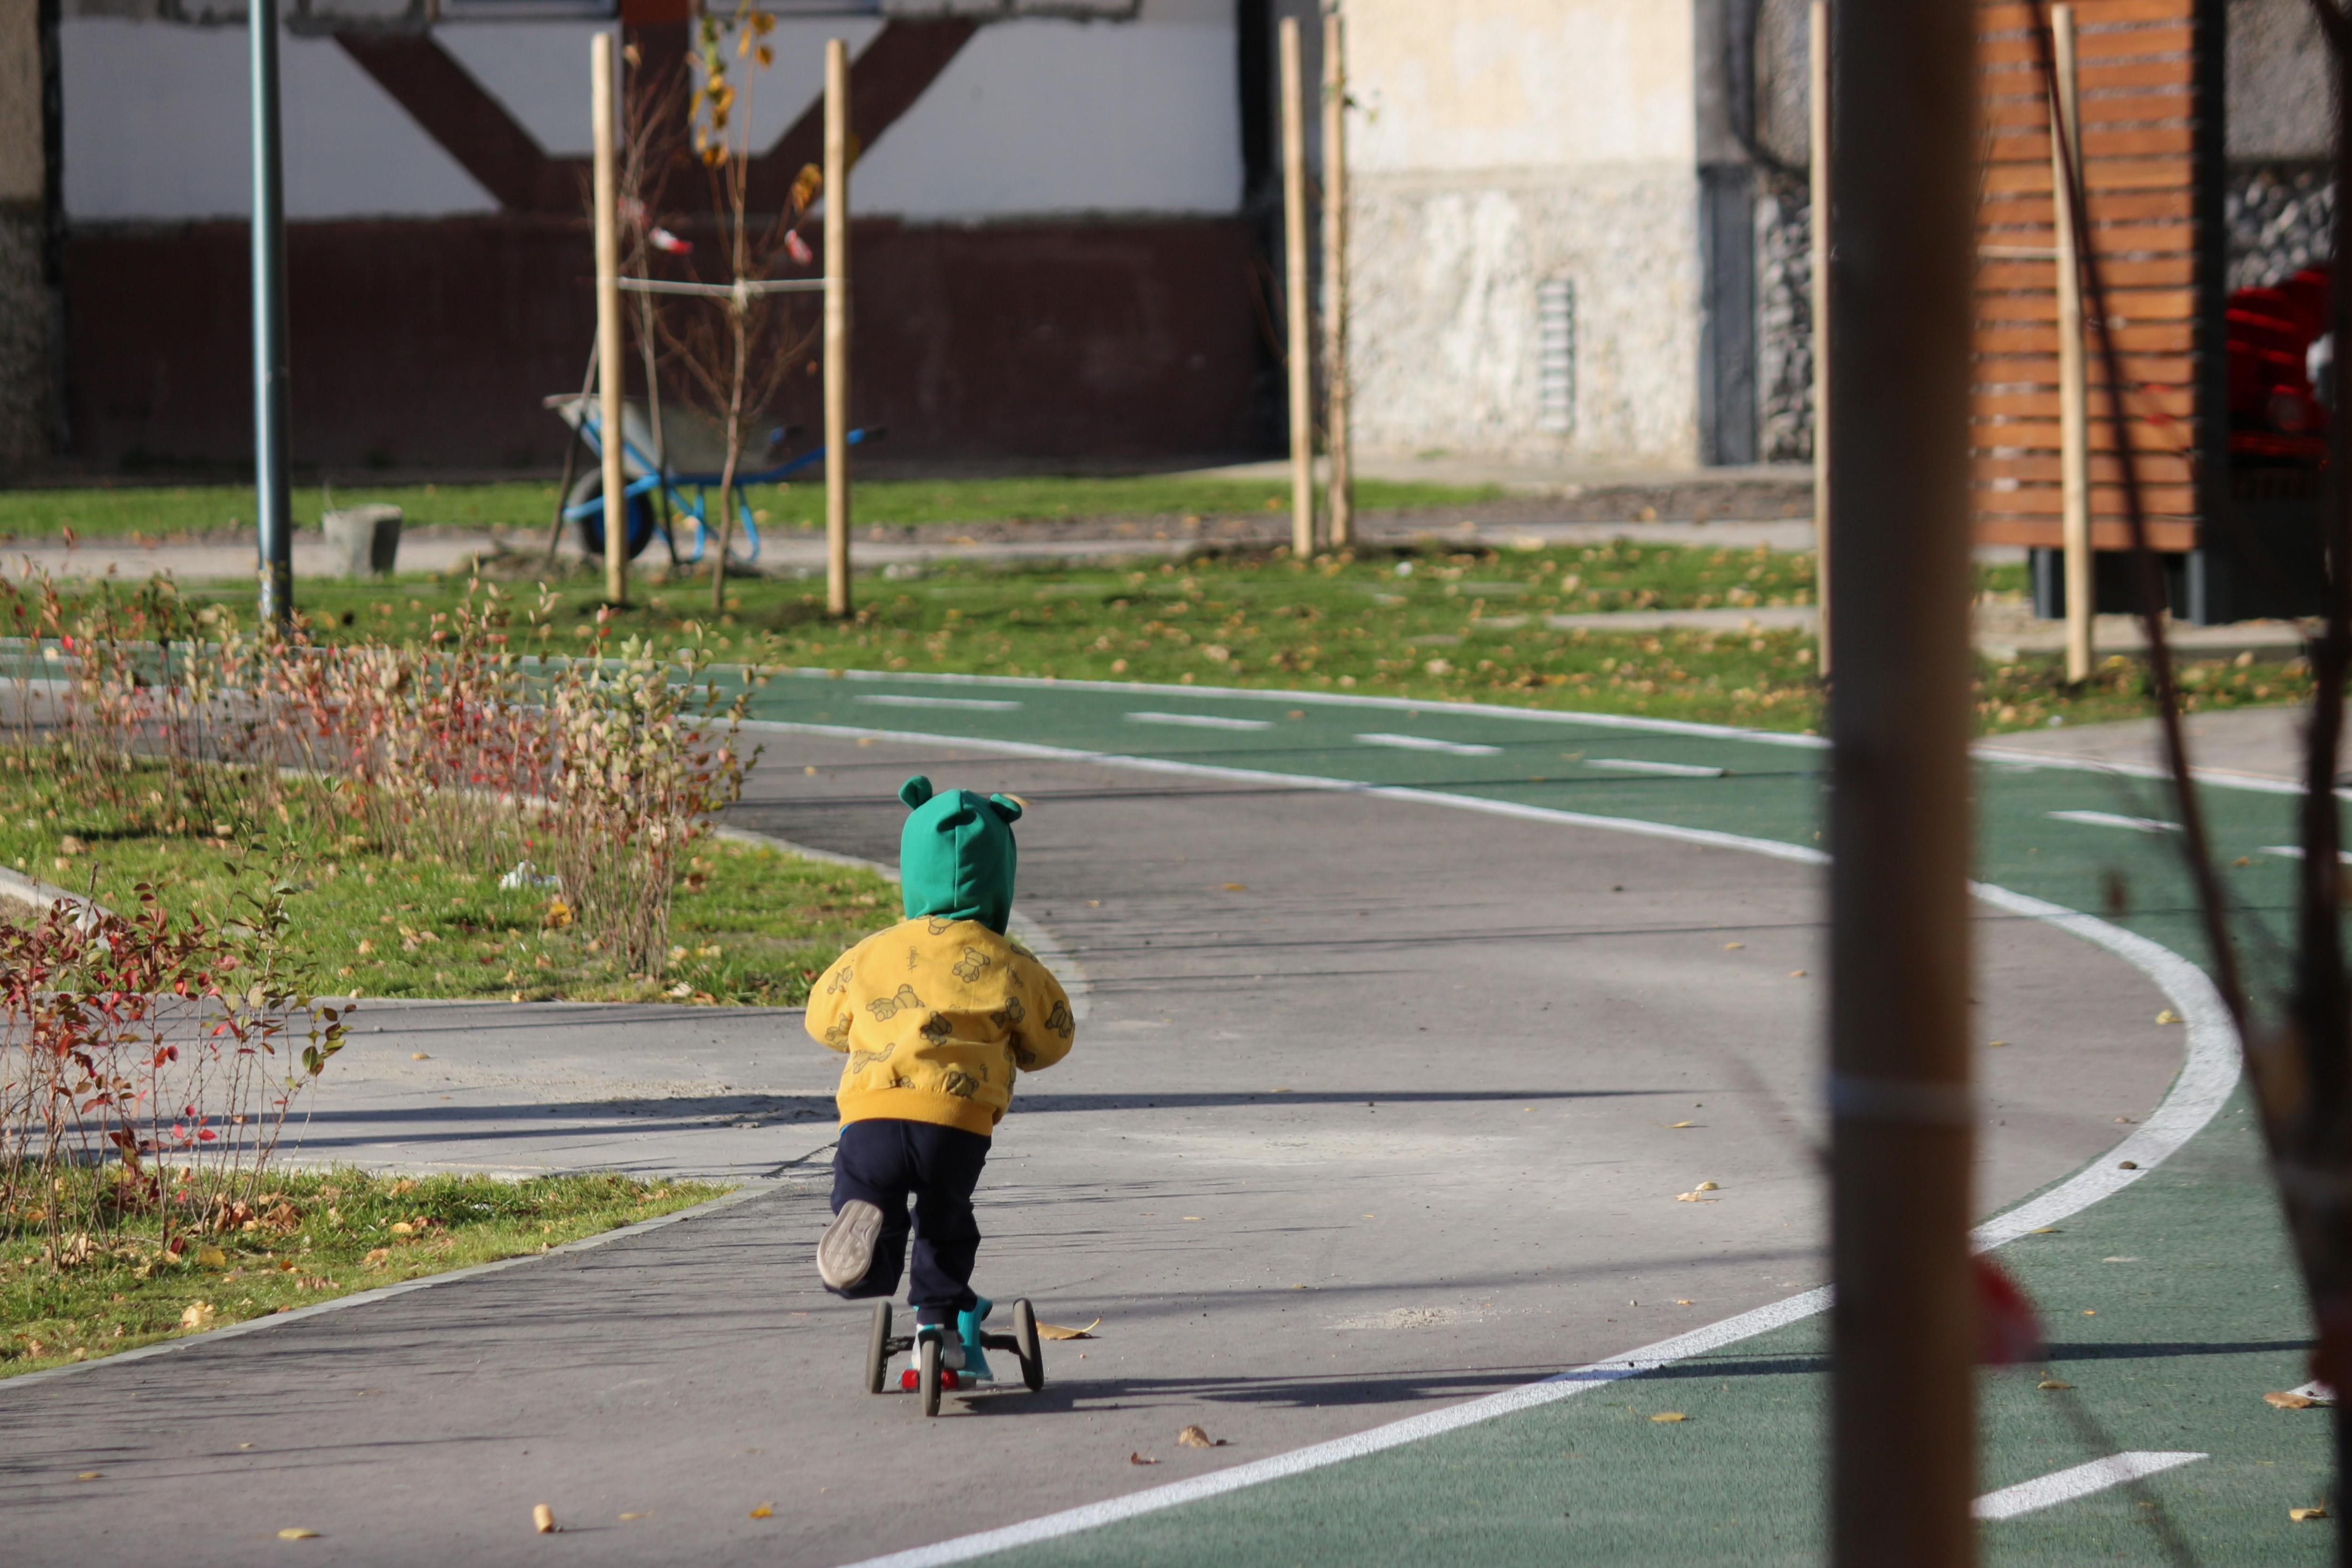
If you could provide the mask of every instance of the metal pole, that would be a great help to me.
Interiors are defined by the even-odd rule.
[[[1830,1104],[1833,1248],[1832,1545],[1838,1568],[1963,1568],[1974,1561],[1974,1301],[1969,1247],[1974,1119],[1969,1041],[1969,402],[1977,150],[1974,0],[1839,1],[1830,14],[1835,76],[1828,150],[1836,200],[1829,292],[1832,534],[1841,671],[1832,691]]]
[[[1817,656],[1819,676],[1826,680],[1832,673],[1829,368],[1829,279],[1831,261],[1832,206],[1830,142],[1832,74],[1830,0],[1811,0],[1809,46],[1811,314],[1812,336],[1812,431],[1815,496]]]
[[[1349,391],[1347,335],[1347,263],[1348,194],[1346,163],[1346,81],[1343,20],[1336,10],[1326,15],[1324,27],[1323,179],[1322,183],[1325,282],[1325,374],[1329,541],[1336,549],[1353,542],[1352,476],[1349,446]]]
[[[1312,400],[1312,344],[1305,163],[1303,89],[1298,23],[1295,17],[1284,17],[1278,25],[1285,231],[1286,345],[1293,507],[1292,549],[1297,559],[1311,556],[1315,546]]]
[[[284,221],[276,0],[250,0],[249,14],[253,209],[251,228],[258,605],[261,620],[283,628],[290,624],[292,608],[290,489],[287,444],[289,356],[285,299]]]
[[[826,45],[823,190],[824,202],[824,411],[825,453],[828,613],[845,618],[852,613],[850,544],[851,509],[849,431],[850,320],[849,277],[849,67],[845,42],[833,38]]]
[[[2095,654],[2093,637],[2095,593],[2090,514],[2087,392],[2080,265],[2075,244],[2072,170],[2081,168],[2081,143],[2075,65],[2075,26],[2072,5],[2053,5],[2052,19],[2059,101],[2052,105],[2052,122],[2062,461],[2062,504],[2067,680],[2079,683],[2090,678]]]
[[[625,497],[624,390],[626,371],[619,287],[613,38],[601,31],[592,37],[592,102],[598,363],[603,460],[604,558],[606,602],[616,606],[625,604],[627,593],[627,504]]]

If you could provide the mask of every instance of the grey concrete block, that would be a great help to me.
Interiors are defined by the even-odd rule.
[[[323,516],[323,527],[334,572],[342,576],[389,575],[395,568],[404,516],[402,510],[394,505],[377,503],[329,510]]]

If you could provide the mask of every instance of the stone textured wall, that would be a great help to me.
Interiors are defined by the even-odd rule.
[[[1759,458],[1767,463],[1810,462],[1813,450],[1812,379],[1813,375],[1810,192],[1796,182],[1769,182],[1759,194],[1757,216],[1757,316]]]
[[[48,454],[55,416],[54,303],[44,273],[46,225],[43,209],[37,204],[0,203],[0,473],[28,464]]]
[[[1498,455],[1688,466],[1697,458],[1697,178],[1689,164],[1614,165],[1458,175],[1364,174],[1352,180],[1351,336],[1357,439],[1369,450],[1460,450]],[[1574,414],[1567,431],[1541,430],[1537,372],[1538,286],[1552,278],[1569,280],[1575,297]]]
[[[2326,260],[2330,251],[2330,226],[2333,222],[2333,194],[2326,167],[2307,164],[2262,164],[2231,169],[2225,205],[2228,232],[2228,288],[2231,289],[2272,284],[2303,268]]]
[[[55,302],[47,274],[47,153],[45,128],[42,34],[37,0],[0,0],[0,473],[47,455],[56,418]]]

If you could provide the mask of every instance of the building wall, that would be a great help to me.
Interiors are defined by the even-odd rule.
[[[1235,32],[1231,0],[1147,0],[1131,23],[1034,16],[983,26],[856,165],[855,417],[891,426],[890,454],[946,458],[1209,456],[1247,447],[1256,365],[1255,247],[1242,216]],[[588,230],[572,211],[508,211],[331,37],[289,33],[283,42],[294,457],[302,465],[479,467],[553,461],[562,433],[538,399],[577,387],[592,329]],[[237,463],[248,456],[246,38],[240,24],[204,27],[94,11],[63,24],[68,271],[77,452],[105,462]],[[588,20],[447,23],[430,35],[550,157],[586,154]],[[883,27],[877,18],[784,19],[773,37],[778,61],[750,99],[754,146],[771,142],[817,100],[824,37],[846,37],[854,58]],[[790,392],[780,417],[814,422],[814,384]]]
[[[48,271],[50,224],[40,0],[0,0],[0,473],[45,457],[50,447],[56,416],[56,314]]]
[[[1369,449],[1453,451],[1517,457],[1691,464],[1697,455],[1698,282],[1691,8],[1641,0],[1356,0],[1348,6],[1350,90],[1361,109],[1350,133],[1352,331],[1357,439]],[[1545,428],[1538,381],[1538,290],[1553,280],[1569,284],[1573,301],[1572,396],[1565,428]]]

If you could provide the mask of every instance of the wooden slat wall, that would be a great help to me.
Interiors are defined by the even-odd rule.
[[[2200,222],[2196,186],[2198,0],[2076,0],[2077,57],[2088,205],[2134,416],[2132,433],[2158,549],[2184,550],[2198,543],[2196,470],[2200,419],[2198,342]],[[1973,508],[1979,542],[2057,547],[2062,542],[2054,262],[2042,258],[2055,242],[2048,102],[2025,4],[1990,0],[1979,5],[1983,155],[1975,342]],[[2105,550],[2127,546],[2119,468],[2094,336],[2086,347],[2092,374],[2091,467],[2094,544]]]

